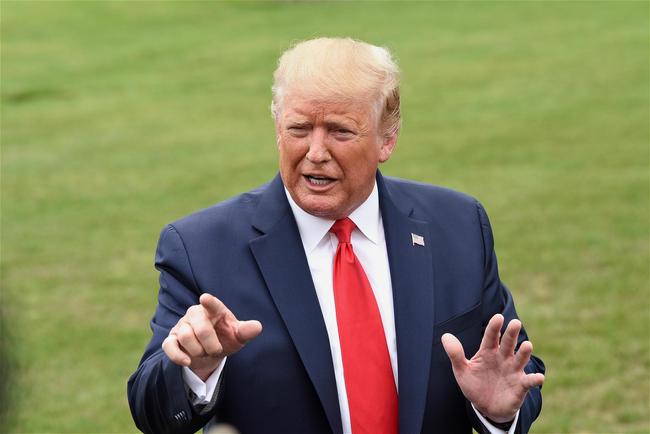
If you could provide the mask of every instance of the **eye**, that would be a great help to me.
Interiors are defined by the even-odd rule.
[[[352,138],[355,136],[355,132],[345,128],[338,128],[333,130],[333,135],[339,140],[347,140]]]
[[[290,134],[295,137],[306,137],[309,131],[309,127],[306,125],[290,125],[287,129],[289,133]]]

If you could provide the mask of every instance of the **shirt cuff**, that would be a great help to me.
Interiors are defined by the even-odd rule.
[[[491,424],[487,420],[474,406],[472,402],[471,404],[472,408],[478,417],[479,419],[491,434],[514,434],[516,429],[517,424],[520,411],[517,412],[508,432],[495,427]]]
[[[183,367],[182,372],[183,379],[185,383],[189,388],[193,394],[191,398],[191,402],[194,406],[207,404],[211,402],[214,393],[220,376],[225,365],[226,358],[224,358],[212,374],[207,378],[205,382],[200,379],[189,367]]]

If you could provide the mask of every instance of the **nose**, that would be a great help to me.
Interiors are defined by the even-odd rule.
[[[315,128],[312,132],[308,151],[306,155],[307,160],[311,162],[316,164],[320,163],[324,163],[330,160],[331,158],[326,142],[326,132],[324,128]]]

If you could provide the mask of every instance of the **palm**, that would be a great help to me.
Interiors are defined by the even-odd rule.
[[[528,389],[542,384],[544,379],[543,374],[527,374],[522,370],[528,362],[532,351],[531,342],[523,342],[518,352],[514,352],[521,325],[518,320],[511,320],[499,344],[499,332],[504,321],[502,315],[495,315],[488,324],[478,352],[469,360],[465,359],[462,345],[453,335],[447,334],[443,336],[443,344],[450,359],[456,380],[465,397],[483,414],[497,422],[511,421],[522,404]]]
[[[523,401],[526,391],[522,384],[522,379],[526,374],[514,366],[514,357],[505,358],[496,350],[480,349],[467,363],[467,368],[456,374],[457,382],[465,395],[477,408],[490,409],[492,414],[506,414],[514,409],[515,413]]]

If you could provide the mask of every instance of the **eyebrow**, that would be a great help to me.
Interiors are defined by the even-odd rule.
[[[358,122],[357,120],[349,116],[342,114],[335,113],[328,116],[335,119],[325,119],[323,122],[328,129],[340,129],[338,128],[353,130],[358,130],[363,128],[363,125]],[[313,125],[313,121],[308,113],[304,113],[299,110],[295,110],[294,114],[287,117],[287,125],[291,127],[305,127]]]
[[[310,126],[311,124],[311,122],[306,120],[301,120],[291,121],[291,119],[288,123],[290,127],[303,127]]]
[[[359,128],[355,125],[349,125],[336,121],[328,121],[324,123],[328,129],[344,129],[349,130],[357,128]]]

